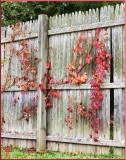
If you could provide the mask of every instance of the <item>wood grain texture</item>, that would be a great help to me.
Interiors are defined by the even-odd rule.
[[[119,26],[115,28],[112,28],[112,42],[113,60],[113,69],[114,67],[113,78],[114,82],[124,82],[124,34],[124,28],[123,26]],[[124,89],[114,89],[114,140],[124,140]],[[124,17],[124,10],[123,5],[117,5],[115,9],[115,20],[119,20],[119,19]],[[119,149],[115,149],[114,151],[119,154],[122,154],[122,150],[118,148]]]
[[[64,27],[52,29],[48,31],[48,35],[51,35],[49,36],[53,35],[62,34],[74,32],[84,31],[89,30],[93,30],[93,29],[105,27],[106,28],[110,27],[114,27],[122,25],[124,26],[124,19],[125,18],[121,19],[118,21],[114,21],[112,20],[104,22],[99,22],[91,24],[82,25],[67,27],[62,28]]]
[[[111,147],[111,146],[115,147],[119,147],[124,148],[125,144],[124,145],[124,141],[120,141],[120,142],[117,140],[112,141],[114,140],[100,140],[99,142],[95,142],[89,138],[88,139],[84,138],[79,138],[75,137],[77,138],[73,137],[75,138],[71,137],[65,137],[59,136],[61,137],[53,136],[47,136],[47,141],[56,142],[64,142],[74,144],[81,144],[90,145],[99,146],[103,146],[101,147],[106,146],[107,148],[107,146]]]
[[[48,50],[48,41],[47,37],[48,23],[48,17],[45,15],[40,15],[38,21],[39,21],[38,30],[38,37],[39,53],[39,57],[41,60],[41,61],[38,65],[38,84],[40,84],[42,78],[45,73],[46,69],[47,58]],[[46,112],[45,105],[44,96],[43,92],[39,89],[38,90],[38,102],[37,119],[37,149],[38,151],[45,150],[46,148]]]
[[[12,139],[6,138],[2,138],[1,143],[3,147],[10,146],[10,145],[15,146],[17,146],[21,148],[36,148],[37,146],[36,140],[30,139],[31,140],[25,139],[16,139],[10,138]]]
[[[30,91],[26,93],[28,94],[23,94],[19,92],[17,93],[16,91],[15,93],[11,92],[2,93],[2,111],[5,121],[4,125],[3,126],[3,133],[14,133],[21,134],[31,133],[35,135],[36,135],[36,121],[37,115],[35,114],[33,114],[31,118],[30,118],[28,122],[24,119],[18,120],[22,114],[22,109],[23,109],[25,104],[27,103],[32,106],[35,104],[32,104],[32,100],[36,94],[36,92],[35,92]],[[19,99],[18,104],[14,106],[13,102],[15,98],[18,98],[19,96]]]

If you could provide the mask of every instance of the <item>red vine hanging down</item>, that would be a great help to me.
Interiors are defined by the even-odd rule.
[[[52,77],[51,76],[49,72],[51,69],[52,71],[51,62],[50,62],[46,64],[46,71],[42,79],[42,83],[40,85],[39,83],[39,88],[42,90],[45,95],[44,99],[46,104],[46,108],[52,108],[53,106],[52,102],[50,101],[51,97],[58,98],[60,98],[60,94],[59,91],[55,91],[52,87],[52,84],[56,84],[54,83],[56,82],[54,78]],[[46,85],[48,84],[48,89]]]
[[[103,94],[101,90],[101,85],[103,84],[104,80],[104,78],[107,73],[108,68],[110,68],[109,60],[112,58],[111,54],[107,51],[105,46],[103,37],[100,35],[100,31],[104,29],[97,29],[95,33],[95,37],[93,39],[91,44],[89,54],[88,52],[86,56],[84,56],[85,63],[83,65],[79,65],[79,66],[76,70],[75,63],[76,59],[73,59],[71,63],[68,67],[68,71],[70,75],[69,79],[69,83],[79,84],[86,83],[87,77],[87,76],[86,72],[82,73],[82,75],[79,75],[79,74],[85,66],[91,64],[89,63],[93,60],[93,56],[91,52],[92,48],[95,47],[97,55],[96,55],[95,59],[95,63],[96,67],[94,71],[93,69],[93,77],[90,81],[91,87],[93,89],[91,92],[90,97],[91,103],[88,110],[86,108],[81,101],[76,107],[79,115],[80,115],[84,118],[89,118],[91,129],[92,127],[92,131],[90,134],[90,138],[93,138],[94,141],[98,141],[99,137],[98,138],[99,126],[100,121],[97,115],[97,111],[99,110],[102,105],[103,97],[104,99]],[[76,48],[71,52],[78,55],[78,58],[81,54],[83,57],[83,50],[81,46],[81,45],[85,38],[85,33],[82,33],[76,44]],[[67,111],[69,112],[72,110],[70,109]]]

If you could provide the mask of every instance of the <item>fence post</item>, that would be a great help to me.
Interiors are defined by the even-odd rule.
[[[47,35],[48,29],[48,19],[47,15],[39,15],[38,18],[38,43],[39,55],[39,59],[41,59],[41,60],[38,65],[38,83],[40,84],[43,76],[46,70],[47,57],[48,51],[48,39]],[[39,151],[39,152],[46,149],[46,112],[44,98],[43,92],[39,89],[38,90],[38,103],[37,120],[37,151]]]

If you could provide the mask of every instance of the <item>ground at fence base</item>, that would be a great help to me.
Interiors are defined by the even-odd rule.
[[[110,153],[109,155],[105,154],[99,154],[99,155],[94,153],[90,154],[83,154],[78,152],[72,153],[59,152],[59,151],[56,152],[52,151],[48,151],[48,150],[44,152],[40,153],[35,151],[37,150],[33,148],[29,149],[27,148],[23,148],[23,149],[13,146],[9,146],[7,147],[2,147],[1,150],[2,159],[3,159],[7,158],[5,159],[20,158],[24,159],[27,158],[32,159],[36,158],[38,159],[42,158],[40,159],[47,158],[49,159],[54,158],[82,158],[86,159],[87,158],[98,158],[102,159],[100,158],[115,159],[124,159],[124,156],[123,155],[119,156],[115,154]]]
[[[47,150],[51,151],[52,152],[57,152],[64,153],[68,152],[69,154],[73,153],[82,153],[84,155],[91,155],[95,153],[97,155],[117,155],[119,157],[124,157],[124,147],[102,146],[97,145],[79,144],[75,144],[66,142],[62,142],[48,141],[47,139],[47,147],[46,145]],[[17,139],[7,138],[3,137],[2,140],[2,145],[4,148],[11,145],[11,146],[15,146],[19,148],[26,148],[28,149],[33,148],[37,148],[37,144],[36,139]]]

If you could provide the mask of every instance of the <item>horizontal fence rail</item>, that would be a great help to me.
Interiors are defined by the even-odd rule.
[[[53,35],[64,34],[74,32],[84,31],[89,30],[93,30],[99,28],[107,28],[119,26],[126,24],[124,23],[124,19],[116,21],[111,20],[111,21],[100,22],[89,24],[82,25],[78,26],[73,26],[56,29],[49,30],[48,33],[49,36]]]
[[[52,85],[53,89],[61,90],[65,90],[63,89],[68,90],[66,89],[70,90],[68,89],[77,90],[85,90],[83,89],[87,90],[91,89],[91,85],[89,84],[76,85],[72,85],[71,83],[71,85],[63,84],[61,85]],[[116,82],[112,83],[106,83],[101,86],[101,89],[114,89],[115,88],[116,89],[125,88],[125,86],[124,82]]]
[[[90,145],[103,146],[122,147],[124,148],[125,146],[124,141],[120,141],[119,143],[119,141],[107,140],[99,140],[99,142],[95,142],[89,138],[89,139],[76,138],[66,137],[61,137],[51,136],[47,136],[46,140],[49,141],[53,142],[57,142],[61,143],[60,142],[79,144],[86,144]],[[22,135],[18,134],[20,135],[14,134],[2,134],[1,136],[2,138],[15,139],[22,139],[33,140],[37,140],[37,137],[32,135]]]

